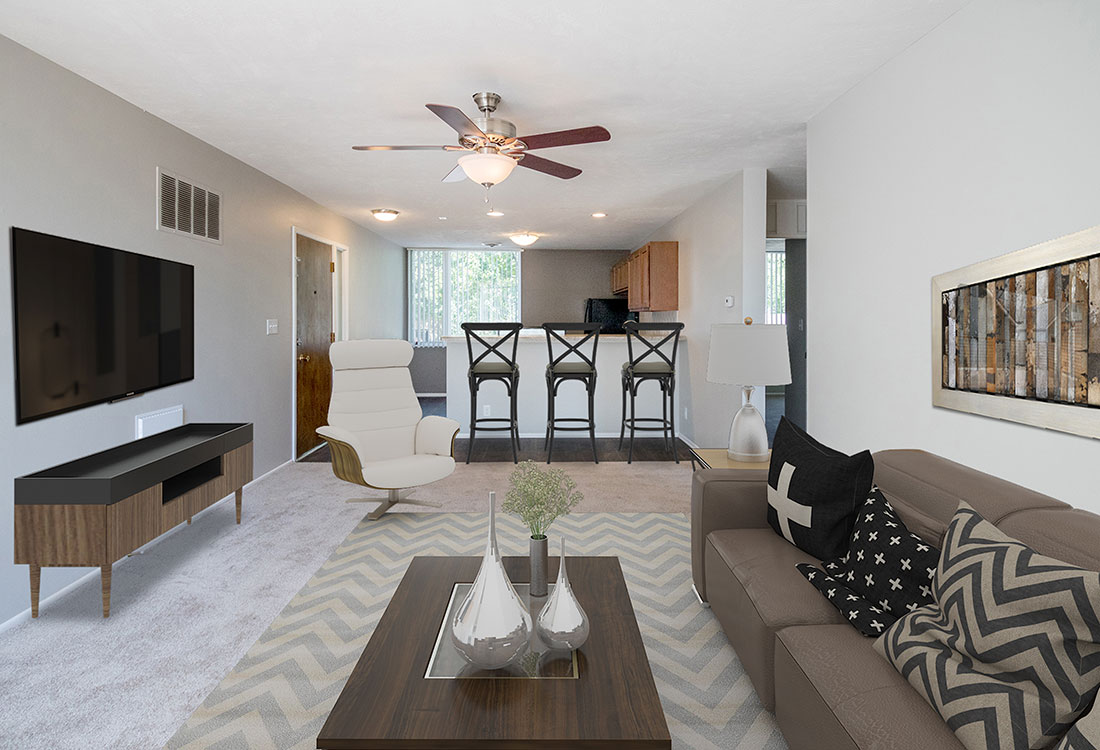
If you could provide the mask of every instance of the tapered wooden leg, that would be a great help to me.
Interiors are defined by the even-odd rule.
[[[188,525],[191,525],[192,521],[192,518],[190,517],[188,517],[187,522]]]
[[[243,494],[243,489],[237,489],[235,493],[236,515],[236,522],[239,526],[241,522],[241,518]]]
[[[41,574],[41,566],[33,563],[29,565],[30,581],[31,607],[31,614],[32,618],[37,618],[39,611],[40,580]]]
[[[102,601],[103,609],[103,618],[109,617],[110,609],[111,584],[112,568],[111,564],[101,566]]]

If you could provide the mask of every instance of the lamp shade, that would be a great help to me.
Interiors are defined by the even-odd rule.
[[[788,341],[785,325],[772,325],[714,324],[711,328],[707,381],[715,383],[741,385],[785,385],[791,382]]]
[[[459,158],[458,163],[468,178],[477,183],[484,185],[495,185],[507,178],[516,165],[516,160],[510,157],[499,154],[485,153],[475,153]]]

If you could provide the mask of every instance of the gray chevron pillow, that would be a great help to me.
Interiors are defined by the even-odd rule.
[[[1052,747],[1090,706],[1100,685],[1100,575],[1041,555],[999,530],[962,502],[947,530],[933,585],[934,602],[902,617],[873,644],[939,713],[967,748],[1017,750]]]

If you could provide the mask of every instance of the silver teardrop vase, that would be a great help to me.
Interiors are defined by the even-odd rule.
[[[590,626],[588,617],[573,593],[566,570],[565,541],[561,536],[561,547],[558,577],[553,590],[536,621],[536,632],[543,642],[552,649],[561,650],[574,650],[582,646],[589,636]]]
[[[470,590],[456,612],[451,630],[452,641],[456,649],[466,661],[481,669],[496,669],[505,667],[519,660],[528,648],[532,626],[530,615],[514,589],[506,573],[498,550],[495,530],[495,492],[489,492],[489,532],[482,564]]]

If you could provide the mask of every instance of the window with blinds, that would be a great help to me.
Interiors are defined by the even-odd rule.
[[[785,298],[786,286],[786,268],[785,239],[767,239],[766,247],[765,324],[786,324]]]
[[[512,250],[477,251],[471,250],[409,249],[408,254],[409,303],[409,340],[416,346],[443,346],[442,336],[462,336],[461,323],[481,321],[510,322],[520,321],[520,274],[521,252]]]

